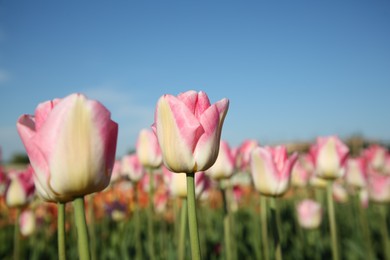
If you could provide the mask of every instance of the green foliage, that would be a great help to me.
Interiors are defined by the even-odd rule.
[[[332,259],[330,238],[326,207],[324,207],[323,221],[319,229],[311,230],[305,230],[298,225],[294,206],[297,202],[296,198],[280,199],[280,209],[283,259]],[[97,248],[97,259],[107,260],[112,259],[136,259],[135,224],[131,215],[124,220],[116,221],[107,216],[95,220],[95,228]],[[234,213],[233,227],[234,259],[261,259],[261,230],[259,208],[253,205],[239,207]],[[358,209],[351,199],[346,203],[335,203],[339,242],[340,259],[360,260],[367,259],[366,242],[363,238]],[[198,204],[198,221],[201,249],[203,259],[225,259],[223,233],[223,208],[211,208],[207,205]],[[39,227],[32,236],[22,238],[21,244],[22,252],[22,259],[57,259],[57,235],[52,223],[48,220],[39,222]],[[168,222],[156,213],[154,221],[156,259],[177,259],[177,233],[180,218],[173,218]],[[384,259],[381,232],[382,226],[379,219],[378,207],[385,206],[370,204],[369,209],[364,209],[367,217],[372,244],[376,259]],[[73,212],[67,212],[66,219],[69,223],[66,233],[66,253],[68,259],[78,259],[76,230],[73,220]],[[0,259],[12,259],[13,224],[9,224],[1,227],[0,234]],[[146,210],[141,210],[141,227],[142,255],[147,257],[147,223]],[[187,241],[185,259],[191,258],[189,241]],[[272,253],[273,243],[272,232],[268,231],[270,249]],[[390,227],[389,214],[387,214],[387,227]],[[3,221],[7,216],[1,215]],[[254,205],[259,201],[254,200]],[[271,260],[274,257],[271,252]]]
[[[15,164],[19,165],[21,164],[26,165],[24,164],[29,164],[29,159],[27,155],[28,154],[20,153],[15,153],[17,154],[13,154],[11,158],[9,163],[11,164]]]

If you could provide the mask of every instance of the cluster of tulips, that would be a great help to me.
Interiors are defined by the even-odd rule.
[[[98,232],[95,227],[107,218],[117,222],[132,224],[133,246],[124,245],[120,258],[155,259],[206,259],[223,257],[228,260],[240,258],[244,249],[238,247],[239,225],[253,225],[253,244],[248,253],[252,259],[281,259],[286,256],[287,244],[285,223],[293,223],[296,239],[315,249],[310,257],[340,259],[340,241],[344,239],[337,230],[343,226],[337,222],[338,204],[351,201],[354,219],[359,219],[354,229],[359,230],[365,259],[390,258],[390,248],[387,221],[387,204],[390,200],[390,152],[380,145],[369,146],[352,156],[347,146],[336,136],[318,137],[307,152],[288,151],[286,146],[261,146],[257,140],[247,139],[239,147],[233,148],[221,137],[223,123],[229,107],[229,99],[224,99],[212,104],[205,92],[187,91],[176,96],[165,94],[157,102],[154,121],[152,127],[140,130],[134,153],[119,158],[115,158],[118,130],[118,124],[112,120],[110,112],[98,101],[88,99],[80,93],[38,104],[34,115],[22,115],[17,122],[17,129],[31,163],[23,170],[0,170],[0,179],[2,226],[14,225],[13,259],[20,259],[20,237],[33,234],[41,222],[47,222],[48,232],[57,235],[57,255],[60,260],[70,258],[69,244],[77,239],[78,259],[99,259],[97,243],[109,230]],[[214,246],[211,255],[204,240],[203,217],[205,205],[210,209],[220,204],[223,230],[219,247]],[[378,251],[368,219],[368,209],[373,205],[381,224],[379,228],[382,246]],[[163,229],[156,230],[156,217],[175,226],[175,236],[162,236]],[[320,230],[324,225],[324,212],[328,213],[325,233],[330,234],[329,248],[321,249],[316,245],[321,238]],[[240,223],[239,213],[243,209],[250,209],[254,216],[254,223]],[[167,255],[162,245],[156,251],[156,243],[168,244],[163,240],[173,238],[174,254]],[[287,200],[293,207],[293,213],[283,217]],[[71,238],[69,226],[75,226],[76,235]],[[219,229],[212,224],[207,227],[217,233]],[[75,216],[70,219],[69,210]]]

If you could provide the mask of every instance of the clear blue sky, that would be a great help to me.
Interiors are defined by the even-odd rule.
[[[91,98],[98,99],[111,110],[113,119],[120,125],[117,155],[121,156],[134,146],[139,129],[152,125],[155,105],[158,98],[165,93],[176,94],[190,89],[206,91],[213,102],[226,97],[232,101],[221,136],[234,146],[251,137],[264,144],[302,140],[313,140],[316,136],[334,134],[344,137],[360,132],[364,137],[390,141],[390,1],[312,1],[213,1],[51,1],[22,1],[0,0],[0,144],[6,161],[15,152],[24,151],[15,128],[16,119],[23,113],[33,113],[39,102],[81,91]]]

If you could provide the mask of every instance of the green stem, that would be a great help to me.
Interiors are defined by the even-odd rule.
[[[280,228],[280,218],[277,216],[279,215],[278,210],[277,200],[274,196],[270,198],[271,202],[271,227],[273,232],[274,240],[275,259],[278,260],[282,260],[282,257],[280,233],[279,226]]]
[[[384,255],[386,260],[390,260],[390,249],[389,238],[388,229],[386,221],[386,216],[387,214],[385,205],[378,205],[380,215],[381,227],[382,244],[383,244]]]
[[[153,260],[155,259],[154,244],[154,229],[153,231],[154,223],[154,178],[152,169],[148,169],[149,179],[149,194],[148,215],[148,241],[149,259]]]
[[[187,200],[186,198],[182,198],[181,200],[182,202],[180,216],[180,231],[178,245],[178,259],[180,260],[184,260],[185,258],[185,248],[186,240],[187,220]]]
[[[143,259],[143,256],[141,240],[141,231],[140,226],[141,228],[140,219],[140,209],[138,203],[138,182],[134,183],[134,216],[135,226],[136,254],[136,259],[140,260]]]
[[[84,197],[77,197],[73,202],[75,221],[77,232],[78,245],[79,259],[82,260],[90,260],[90,253],[88,237],[88,231],[85,216]]]
[[[224,214],[224,241],[225,245],[226,259],[229,260],[233,259],[232,253],[231,235],[231,229],[230,211],[228,207],[228,203],[226,194],[226,190],[220,188],[220,192],[222,193],[223,202]]]
[[[20,228],[19,221],[21,209],[20,208],[16,208],[16,216],[14,230],[14,244],[13,259],[15,260],[19,260],[20,258]]]
[[[358,194],[354,196],[356,197],[356,202],[360,221],[360,225],[362,229],[363,239],[364,243],[366,246],[366,256],[368,260],[372,260],[375,259],[373,254],[371,237],[367,219],[366,211],[361,204],[359,194]]]
[[[338,242],[337,233],[337,229],[335,215],[334,203],[333,199],[332,186],[333,182],[332,181],[328,181],[327,188],[327,198],[328,216],[330,224],[331,239],[332,245],[332,259],[335,260],[339,260]]]
[[[189,231],[191,248],[192,260],[201,260],[200,244],[199,242],[198,227],[196,211],[195,187],[194,178],[194,173],[187,173],[187,178],[186,176],[187,184],[187,203],[188,215]]]
[[[268,252],[269,246],[268,242],[267,219],[267,199],[264,195],[260,195],[261,213],[261,224],[262,242],[262,246],[264,255],[264,259],[267,260],[269,259],[269,250]]]
[[[97,251],[96,240],[95,222],[94,207],[94,194],[90,194],[88,197],[88,212],[89,226],[88,226],[90,234],[91,252],[91,258],[92,260],[96,260],[97,258],[96,249]]]
[[[65,207],[66,203],[59,202],[57,203],[58,213],[57,233],[58,237],[58,259],[60,260],[64,260],[66,259],[66,255],[65,238]]]

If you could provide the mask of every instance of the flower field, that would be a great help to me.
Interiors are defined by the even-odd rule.
[[[157,102],[153,127],[140,130],[135,151],[120,158],[115,155],[118,126],[111,118],[110,112],[98,101],[90,100],[80,93],[38,104],[35,115],[22,115],[17,122],[17,128],[30,160],[28,165],[0,165],[0,259],[238,259],[390,259],[390,240],[389,236],[390,216],[390,152],[383,144],[347,143],[335,136],[319,136],[316,140],[301,147],[282,144],[275,146],[263,146],[257,140],[246,139],[237,147],[231,147],[227,141],[221,139],[224,118],[228,114],[229,100],[225,98],[211,105],[205,92],[187,91],[176,96],[165,94]]]

